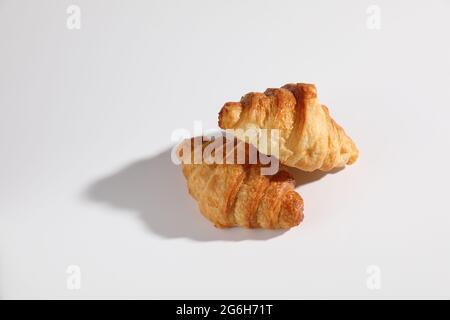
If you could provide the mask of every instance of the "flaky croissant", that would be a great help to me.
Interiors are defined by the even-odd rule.
[[[196,138],[184,140],[178,148],[177,153],[181,163],[183,173],[186,179],[189,192],[197,202],[201,213],[217,227],[223,228],[237,226],[251,228],[263,228],[270,229],[289,228],[297,225],[303,220],[303,200],[299,194],[294,191],[294,180],[288,172],[282,170],[271,176],[262,175],[260,170],[262,165],[259,161],[253,164],[249,163],[249,155],[250,146],[245,143],[245,159],[243,164],[238,164],[234,156],[234,164],[227,164],[226,160],[230,149],[225,149],[225,144],[231,141],[224,138],[219,141],[215,140],[216,145],[222,146],[221,151],[216,151],[209,156],[204,151],[213,142],[200,140],[200,161],[194,162],[194,143]],[[232,152],[236,155],[237,139],[230,139],[233,143]],[[212,163],[212,157],[223,159],[223,164],[217,163]]]
[[[278,89],[268,89],[263,93],[248,93],[238,102],[229,102],[224,105],[219,114],[219,126],[223,129],[241,129],[233,132],[239,139],[247,141],[244,130],[279,129],[279,140],[276,144],[279,159],[285,165],[298,168],[305,171],[312,171],[318,169],[324,171],[354,163],[358,157],[358,150],[355,144],[340,126],[331,118],[327,107],[323,105],[318,101],[316,89],[313,84],[288,84]],[[272,155],[274,149],[262,149],[257,146],[260,151]]]

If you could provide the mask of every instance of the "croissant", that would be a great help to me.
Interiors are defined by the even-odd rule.
[[[216,138],[213,142],[200,136],[199,149],[201,153],[199,159],[195,160],[196,151],[194,145],[197,138],[183,140],[177,150],[177,154],[180,161],[183,173],[187,181],[188,191],[197,202],[201,213],[217,227],[222,228],[241,226],[239,227],[273,229],[288,228],[298,225],[303,219],[303,198],[294,191],[294,179],[288,172],[281,170],[271,176],[261,175],[262,165],[259,159],[256,163],[251,163],[249,156],[251,146],[245,143],[243,164],[239,164],[237,160],[237,150],[239,142],[235,139]],[[214,142],[214,151],[209,156],[206,151],[212,147]],[[232,165],[227,161],[230,157],[230,149],[232,153]],[[225,145],[231,141],[232,146],[226,150]]]
[[[219,114],[219,126],[223,129],[243,129],[241,130],[233,130],[233,134],[240,139],[255,144],[246,137],[246,130],[252,129],[257,131],[261,135],[262,128],[269,132],[278,129],[278,141],[269,140],[270,148],[263,149],[258,145],[259,152],[277,156],[283,164],[306,171],[313,171],[317,169],[324,171],[354,163],[358,157],[358,150],[355,144],[345,132],[330,116],[328,108],[320,103],[317,97],[316,87],[312,84],[296,84],[288,84],[278,89],[268,89],[263,93],[252,92],[243,96],[240,102],[229,102],[224,105]],[[273,153],[276,149],[278,154]]]

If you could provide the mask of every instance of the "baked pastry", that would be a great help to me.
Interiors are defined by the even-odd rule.
[[[303,220],[303,200],[299,194],[294,191],[294,180],[288,172],[280,170],[275,174],[268,176],[261,174],[261,161],[252,162],[250,155],[252,148],[258,154],[256,149],[235,139],[216,138],[214,141],[203,137],[199,137],[184,140],[177,149],[177,154],[180,161],[183,173],[186,179],[189,192],[197,202],[201,213],[217,227],[222,228],[241,226],[239,227],[272,229],[289,228],[297,225]],[[238,160],[238,148],[242,147],[244,157],[242,161]],[[198,141],[197,150],[194,144]],[[196,155],[201,156],[195,160]],[[225,146],[232,143],[230,147]]]
[[[345,133],[344,129],[331,118],[328,108],[320,103],[317,97],[316,87],[311,84],[296,83],[298,84],[288,84],[278,89],[268,89],[263,93],[252,92],[243,96],[240,102],[229,102],[224,105],[219,114],[219,126],[223,129],[242,129],[240,130],[233,130],[233,134],[241,140],[252,143],[262,152],[271,155],[277,155],[282,163],[288,166],[295,167],[305,171],[313,171],[317,169],[324,171],[354,163],[358,157],[358,149],[349,136]],[[278,129],[279,138],[275,141],[268,139],[270,146],[264,149],[254,140],[248,138],[247,130],[256,130],[259,137],[265,134],[270,135],[273,129]]]

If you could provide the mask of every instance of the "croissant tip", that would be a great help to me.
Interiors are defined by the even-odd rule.
[[[355,163],[358,159],[359,157],[359,153],[357,150],[349,159],[347,163],[347,165],[351,165]]]
[[[233,128],[238,121],[239,121],[242,109],[241,103],[237,102],[227,102],[222,108],[219,113],[219,117],[218,122],[220,128],[224,129]]]
[[[359,150],[356,145],[353,141],[353,140],[349,138],[351,142],[351,154],[347,162],[347,165],[351,165],[355,163],[358,160],[359,156]]]
[[[289,191],[285,196],[283,200],[283,206],[280,215],[280,228],[289,228],[294,227],[298,225],[303,221],[304,217],[304,203],[303,199],[299,194],[294,191]]]
[[[225,129],[224,126],[225,108],[224,110],[225,106],[224,105],[220,111],[218,117],[218,124],[220,128]]]

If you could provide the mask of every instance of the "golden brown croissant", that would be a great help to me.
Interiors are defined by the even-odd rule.
[[[341,167],[355,162],[358,156],[358,149],[342,128],[331,118],[327,106],[321,105],[318,100],[315,86],[311,84],[288,84],[279,89],[268,89],[263,93],[248,93],[238,102],[229,102],[224,105],[219,114],[219,126],[223,129],[244,129],[242,130],[234,130],[233,134],[242,140],[249,142],[246,130],[257,130],[261,135],[261,129],[279,130],[279,142],[272,142],[272,149],[263,149],[258,145],[259,152],[275,155],[273,147],[277,147],[277,155],[283,164],[301,169],[305,171],[312,171],[317,169],[328,171],[336,167]]]
[[[245,155],[243,164],[237,164],[237,139],[216,138],[215,142],[203,141],[200,136],[199,150],[201,163],[194,162],[194,143],[197,138],[187,139],[178,147],[177,153],[181,163],[183,173],[187,181],[189,193],[197,202],[201,213],[217,227],[223,228],[238,226],[250,228],[265,228],[269,229],[288,228],[298,225],[303,220],[303,200],[299,194],[294,191],[294,180],[287,171],[279,171],[271,176],[262,175],[260,171],[262,165],[260,161],[250,163],[249,152],[251,147],[246,143],[244,149]],[[230,156],[230,150],[225,148],[225,144],[232,142],[231,152],[234,164],[227,164],[226,158]],[[208,155],[206,150],[215,143],[215,151]],[[220,163],[212,163],[212,158],[224,160]]]

